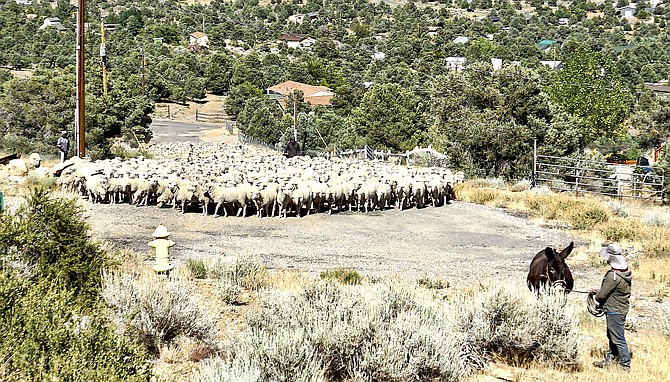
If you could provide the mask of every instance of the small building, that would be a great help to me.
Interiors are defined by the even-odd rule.
[[[201,32],[194,32],[189,35],[189,47],[202,47],[207,48],[209,42],[208,37],[205,33]]]
[[[427,34],[432,37],[438,36],[437,35],[440,29],[440,27],[436,26],[429,26],[427,29]]]
[[[622,7],[618,8],[617,11],[622,18],[634,18],[637,12],[637,8],[635,3],[630,3],[629,5]]]
[[[459,44],[466,44],[469,40],[469,38],[465,36],[459,36],[453,40],[452,43]]]
[[[45,18],[43,23],[44,24],[39,27],[39,29],[44,29],[50,27],[56,28],[55,29],[60,32],[68,30],[61,24],[60,19],[56,17],[51,17],[53,18]]]
[[[285,111],[288,107],[287,102],[287,96],[297,90],[303,91],[303,100],[313,105],[330,105],[331,101],[335,94],[332,91],[332,89],[324,86],[317,86],[291,81],[286,81],[266,89],[267,95],[276,100]]]
[[[30,0],[16,0],[16,4],[19,5],[24,5],[29,6],[27,5],[32,5],[32,1]]]
[[[491,58],[491,63],[493,67],[493,70],[494,72],[499,70],[502,68],[503,60],[498,58]]]
[[[445,60],[445,67],[450,70],[456,71],[460,71],[464,69],[466,61],[466,57],[446,57]]]
[[[558,21],[558,25],[561,26],[565,26],[569,25],[570,18],[559,18]]]
[[[561,70],[562,68],[562,61],[554,60],[550,60],[548,61],[540,61],[541,64],[550,68],[551,69]]]
[[[384,60],[386,57],[386,53],[382,52],[375,52],[373,55],[373,59],[378,60]]]
[[[319,17],[319,13],[317,12],[310,12],[305,14],[299,13],[301,14],[295,14],[288,17],[288,21],[291,22],[298,24],[302,24],[305,20],[310,21],[310,22],[318,19]]]
[[[289,48],[308,48],[312,46],[316,41],[315,39],[306,34],[284,33],[279,36],[279,40],[285,42]]]

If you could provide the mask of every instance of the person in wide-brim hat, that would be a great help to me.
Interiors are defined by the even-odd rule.
[[[628,265],[626,260],[619,245],[615,243],[612,243],[601,249],[600,252],[601,257],[603,257],[611,267],[617,270],[624,271],[628,269]]]
[[[630,354],[624,332],[625,320],[630,307],[630,302],[632,279],[632,273],[619,245],[614,242],[600,249],[600,254],[607,262],[611,268],[606,272],[599,290],[593,289],[591,292],[599,306],[605,313],[607,326],[607,335],[609,347],[604,360],[593,363],[597,367],[603,367],[611,364],[617,359],[621,368],[629,371],[631,363]]]

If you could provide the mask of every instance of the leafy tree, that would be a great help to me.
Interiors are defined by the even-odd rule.
[[[229,89],[231,77],[231,63],[229,58],[225,55],[216,53],[208,57],[207,65],[204,72],[205,87],[212,93],[221,95],[228,91]]]
[[[357,132],[368,145],[376,148],[390,149],[396,151],[404,151],[414,148],[419,142],[419,133],[426,130],[427,123],[424,114],[424,105],[420,98],[411,91],[397,84],[390,84],[374,85],[364,96],[359,107],[355,108],[352,112],[352,120]]]
[[[281,113],[277,105],[276,101],[260,97],[248,99],[244,104],[243,110],[239,113],[237,121],[239,128],[244,134],[267,144],[275,144],[278,140],[280,134],[279,121],[281,117]]]
[[[263,97],[263,92],[248,81],[243,83],[232,87],[225,101],[225,109],[228,114],[237,115],[241,113],[247,101],[249,100]]]
[[[616,70],[610,61],[605,60],[601,54],[592,52],[587,48],[579,48],[564,63],[563,70],[556,72],[546,89],[552,100],[562,107],[565,111],[575,116],[580,117],[583,123],[580,145],[584,146],[601,136],[611,137],[622,133],[624,129],[623,123],[628,115],[630,94],[624,88]]]

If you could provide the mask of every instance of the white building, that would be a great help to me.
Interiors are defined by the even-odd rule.
[[[637,12],[637,8],[635,3],[631,3],[628,5],[617,9],[621,17],[626,18],[634,18]]]
[[[466,57],[449,57],[445,58],[445,66],[450,70],[459,71],[464,69],[466,61]]]
[[[193,46],[208,47],[208,43],[209,43],[208,37],[205,33],[199,32],[194,32],[189,35],[189,46]]]
[[[52,18],[45,18],[42,26],[39,27],[39,29],[44,29],[48,27],[52,27],[57,29],[59,31],[65,31],[66,29],[61,23],[59,19],[60,18],[54,17]]]

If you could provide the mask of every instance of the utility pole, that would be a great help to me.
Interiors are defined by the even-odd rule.
[[[205,17],[206,16],[202,15],[202,33],[205,34]]]
[[[81,158],[85,157],[85,74],[84,70],[85,64],[85,51],[84,46],[85,40],[84,21],[85,17],[84,6],[84,0],[78,0],[77,25],[77,43],[76,47],[77,53],[76,60],[77,72],[76,85],[77,89],[76,94],[77,102],[75,120],[76,133],[77,151],[77,156]]]
[[[107,96],[107,60],[106,55],[105,36],[104,17],[101,23],[101,41],[100,52],[102,68],[103,90],[104,96]]]

